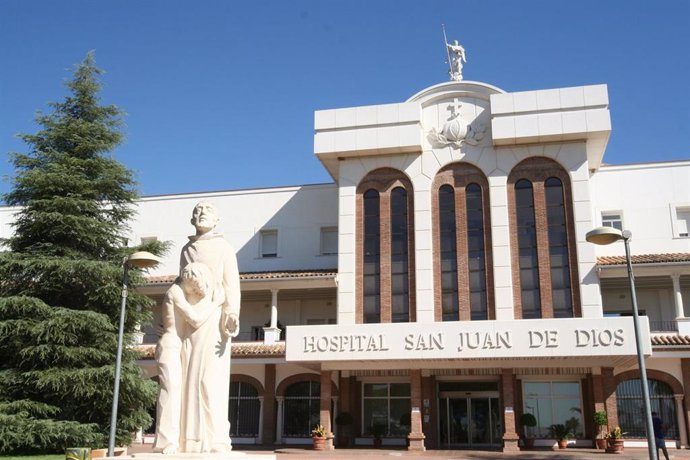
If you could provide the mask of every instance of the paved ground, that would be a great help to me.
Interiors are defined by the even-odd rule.
[[[235,446],[235,450],[247,453],[250,460],[252,453],[270,454],[275,453],[278,460],[295,460],[303,458],[311,460],[323,459],[332,460],[348,459],[369,460],[393,460],[400,458],[405,460],[430,459],[436,460],[475,459],[502,459],[549,460],[553,459],[566,460],[606,459],[617,460],[639,460],[648,458],[648,451],[644,448],[626,448],[624,453],[620,455],[607,454],[601,450],[582,448],[570,448],[563,450],[539,449],[527,452],[507,453],[492,451],[460,450],[436,450],[419,453],[409,452],[405,450],[385,449],[338,449],[327,452],[320,452],[304,448],[283,448],[273,449],[269,446]],[[669,450],[670,458],[675,459],[690,459],[690,450],[678,450],[674,448]],[[135,445],[128,448],[128,453],[136,453],[151,452],[151,445]]]

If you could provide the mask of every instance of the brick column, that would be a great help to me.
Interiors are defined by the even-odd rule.
[[[276,368],[275,364],[265,364],[264,391],[264,397],[262,410],[263,420],[262,442],[267,444],[276,437],[276,407],[275,390]]]
[[[601,386],[603,390],[603,395],[605,402],[605,409],[607,413],[609,427],[612,429],[620,425],[619,424],[617,411],[616,388],[613,372],[613,368],[609,367],[601,367]]]
[[[685,416],[683,406],[684,395],[680,394],[676,394],[674,397],[676,404],[676,414],[678,426],[680,448],[688,448],[688,440],[687,429],[685,421]]]
[[[334,450],[333,441],[333,435],[331,425],[331,406],[332,388],[331,371],[323,371],[322,369],[320,377],[320,424],[324,426],[327,436],[326,450]]]
[[[686,421],[690,420],[690,358],[682,358],[681,363],[682,375],[684,391],[684,403],[683,405],[684,409],[682,415]],[[689,433],[687,429],[690,424],[686,423],[686,436],[690,438]]]
[[[408,450],[413,451],[425,451],[424,441],[425,437],[422,427],[422,416],[421,412],[422,408],[422,385],[421,370],[410,370],[411,409],[411,425],[410,432],[408,436],[409,442]]]
[[[436,446],[438,435],[435,426],[436,413],[435,402],[435,384],[434,377],[422,375],[422,430],[426,435],[425,446],[434,449]]]
[[[503,438],[504,443],[503,452],[514,452],[519,451],[518,443],[519,437],[516,431],[515,405],[515,392],[513,369],[502,369],[501,383],[502,397],[504,408],[503,415],[505,428]]]

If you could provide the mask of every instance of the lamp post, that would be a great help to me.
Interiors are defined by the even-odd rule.
[[[617,241],[623,240],[624,244],[629,281],[632,304],[633,320],[636,344],[638,363],[642,387],[649,456],[649,460],[658,460],[654,434],[648,385],[646,367],[642,350],[642,346],[640,334],[639,317],[638,309],[629,243],[632,233],[627,230],[623,231],[610,227],[600,227],[592,230],[585,235],[588,242],[600,245],[606,245],[611,244]]]
[[[117,412],[119,396],[119,390],[124,329],[127,296],[128,292],[128,271],[130,267],[141,268],[149,268],[154,266],[160,262],[159,258],[149,252],[142,251],[131,254],[123,259],[123,274],[122,299],[121,303],[117,351],[116,358],[115,373],[111,419],[108,453],[109,458],[113,456],[114,452],[116,432]]]

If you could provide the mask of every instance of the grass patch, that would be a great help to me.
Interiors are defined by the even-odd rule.
[[[15,456],[0,456],[0,460],[65,460],[65,454],[52,454],[50,455],[37,455]]]

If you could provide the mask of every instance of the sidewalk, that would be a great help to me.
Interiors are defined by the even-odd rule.
[[[263,446],[253,446],[235,445],[233,451],[247,452],[247,460],[251,460],[251,454],[268,454],[275,453],[278,460],[295,460],[306,458],[311,460],[324,459],[338,460],[342,459],[391,460],[402,458],[406,460],[429,459],[440,460],[471,459],[504,459],[547,460],[555,459],[562,460],[584,460],[588,459],[613,460],[639,460],[648,458],[648,452],[646,448],[625,448],[624,453],[619,455],[607,454],[603,451],[589,448],[570,448],[562,450],[540,449],[511,453],[495,451],[465,450],[432,450],[424,452],[409,452],[403,449],[336,449],[332,451],[316,451],[309,448],[278,448],[269,445]],[[690,459],[690,450],[680,450],[672,448],[668,450],[671,459]],[[151,445],[136,444],[128,448],[128,454],[151,452]],[[663,455],[660,450],[661,458],[663,460]]]

